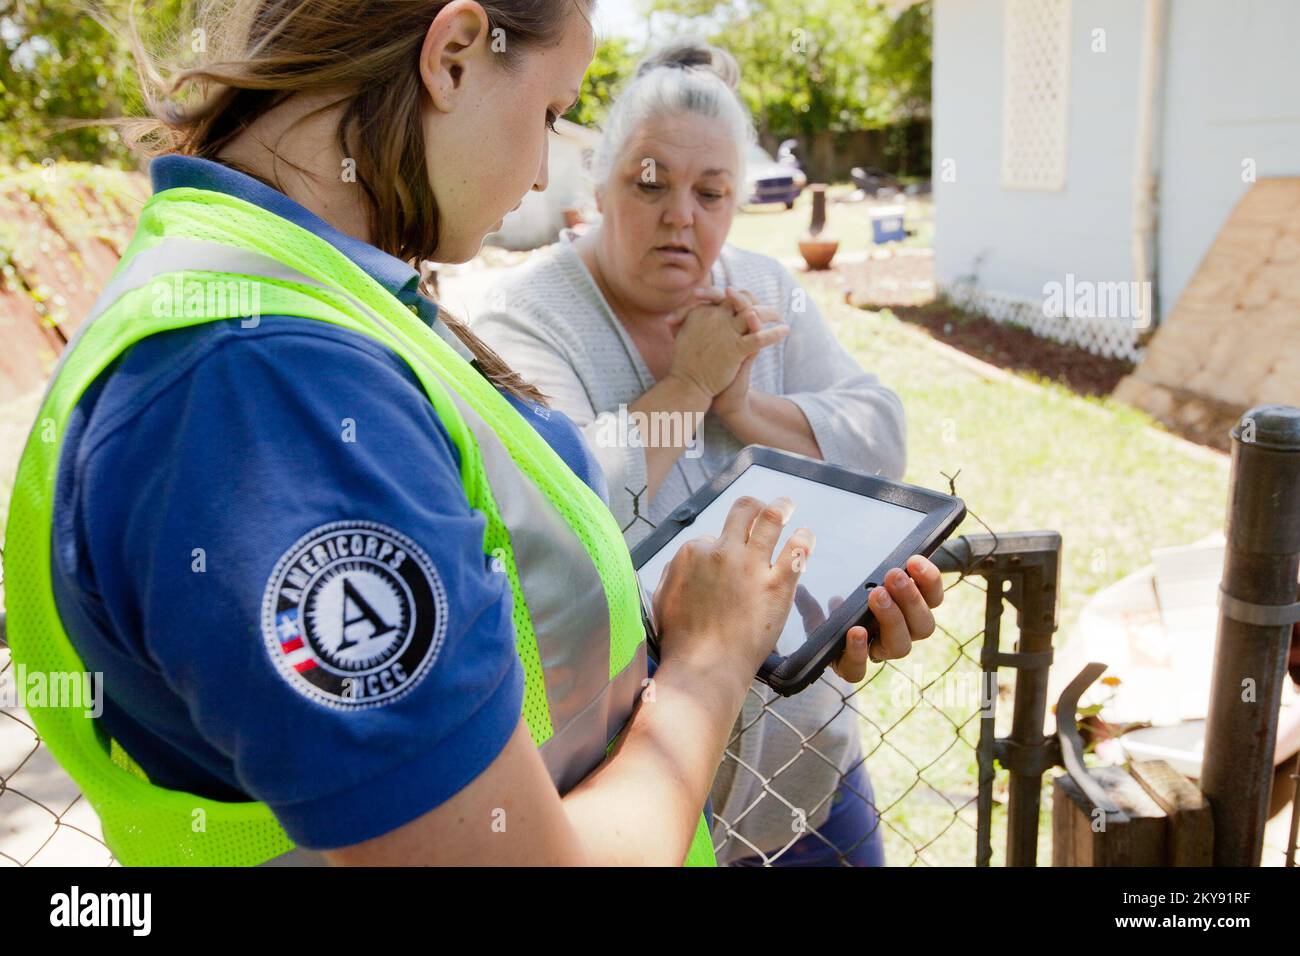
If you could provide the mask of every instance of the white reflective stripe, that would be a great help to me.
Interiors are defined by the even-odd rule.
[[[609,683],[610,627],[608,607],[601,578],[583,544],[542,492],[518,469],[498,435],[452,388],[447,390],[476,439],[502,521],[506,525],[539,650],[553,726],[556,732],[596,697]]]
[[[610,668],[610,625],[608,605],[600,576],[584,545],[546,496],[517,466],[496,431],[443,379],[438,369],[415,349],[411,355],[441,382],[476,440],[501,519],[507,529],[541,660],[548,705],[555,738],[608,689]],[[581,722],[588,732],[576,734],[590,753],[602,752],[609,738],[604,736],[604,721]],[[384,319],[363,308],[363,312],[388,327]],[[625,709],[624,720],[631,714],[634,696]],[[549,740],[542,747],[545,756]]]
[[[174,236],[136,254],[123,271],[112,278],[92,307],[91,318],[99,316],[127,292],[144,286],[160,275],[181,271],[224,272],[305,284],[318,288],[328,287],[286,266],[278,260],[256,252],[216,242]],[[220,257],[222,269],[214,269],[194,263],[209,263],[213,257]]]
[[[473,361],[474,355],[469,349],[450,328],[448,324],[442,319],[443,314],[450,314],[439,305],[438,310],[439,321],[433,323],[432,327],[437,334],[459,355],[468,362]]]
[[[601,692],[588,706],[571,718],[564,726],[557,729],[554,736],[543,744],[540,754],[560,794],[565,795],[593,770],[592,749],[594,740],[600,740],[602,749],[613,739],[628,721],[642,690],[647,671],[646,646],[642,643],[631,661]]]
[[[361,315],[404,344],[403,358],[418,362],[443,385],[477,442],[498,509],[509,536],[539,650],[554,736],[541,749],[557,787],[584,763],[579,779],[602,759],[607,742],[631,715],[645,666],[644,647],[633,663],[641,664],[632,689],[626,687],[632,664],[610,683],[610,626],[608,606],[600,576],[583,544],[549,500],[516,465],[498,435],[443,377],[440,371],[419,349],[405,344],[405,336],[387,320],[338,287],[326,285],[264,254],[220,243],[174,237],[138,254],[105,288],[81,333],[125,293],[143,287],[162,274],[183,271],[226,273],[274,279],[331,291],[346,298]]]
[[[86,318],[63,350],[47,386],[46,397],[68,357],[94,322],[107,311],[125,294],[148,285],[161,275],[182,271],[217,271],[305,284],[322,289],[328,287],[286,266],[278,260],[255,252],[215,242],[178,237],[172,237],[137,253],[123,269],[112,277],[93,304]],[[220,258],[223,269],[197,269],[193,263],[209,261],[214,257]]]

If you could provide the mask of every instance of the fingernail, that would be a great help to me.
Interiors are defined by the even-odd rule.
[[[883,609],[887,609],[892,605],[892,601],[888,592],[885,588],[881,587],[876,590],[878,597],[878,606]]]

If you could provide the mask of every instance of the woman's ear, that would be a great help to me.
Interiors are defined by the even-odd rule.
[[[427,30],[420,56],[421,80],[435,108],[443,112],[452,112],[460,98],[469,74],[485,67],[489,56],[496,55],[490,48],[489,25],[482,7],[471,0],[454,0],[439,11]]]

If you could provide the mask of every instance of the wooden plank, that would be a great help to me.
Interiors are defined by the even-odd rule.
[[[1294,318],[1300,299],[1300,269],[1295,268],[1300,252],[1300,177],[1259,179],[1237,203],[1177,301],[1151,339],[1136,374],[1146,382],[1177,392],[1188,391],[1234,408],[1237,413],[1262,401],[1300,404],[1300,380],[1286,369],[1274,369],[1280,357],[1300,353],[1300,325]],[[1177,410],[1156,406],[1167,404],[1154,392],[1132,391],[1129,397],[1168,425],[1185,426]],[[1269,319],[1275,312],[1281,316],[1275,324]]]
[[[1118,767],[1101,767],[1088,770],[1090,777],[1129,818],[1124,822],[1107,817],[1103,822],[1091,801],[1066,774],[1053,780],[1053,866],[1105,867],[1124,866],[1161,866],[1167,864],[1167,815],[1127,771]]]
[[[1169,825],[1167,864],[1174,866],[1211,866],[1213,861],[1213,819],[1209,804],[1198,787],[1163,760],[1133,761],[1129,768],[1132,776],[1167,816]]]

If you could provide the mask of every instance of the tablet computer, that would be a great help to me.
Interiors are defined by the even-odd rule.
[[[967,510],[960,499],[931,490],[854,471],[806,457],[761,446],[746,446],[725,470],[676,509],[631,554],[641,588],[650,650],[658,657],[657,632],[650,600],[668,563],[685,542],[702,535],[718,536],[732,503],[746,494],[766,502],[783,495],[794,501],[795,510],[773,553],[778,555],[790,533],[806,525],[816,535],[816,545],[803,573],[795,603],[775,647],[757,676],[783,696],[793,695],[808,686],[843,649],[846,632],[860,623],[877,633],[868,604],[869,591],[883,582],[883,575],[915,553],[928,557],[960,524]]]

